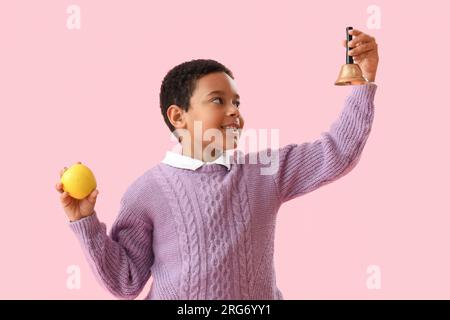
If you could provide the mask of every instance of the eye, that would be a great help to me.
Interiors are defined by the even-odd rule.
[[[218,97],[217,97],[212,100],[213,102],[217,100],[218,100],[222,101],[220,103],[224,102],[222,100],[222,98]]]
[[[223,103],[223,99],[219,97],[215,97],[217,98],[213,98],[212,102],[216,102],[214,101],[219,100],[220,102],[218,103],[222,104]],[[238,109],[240,105],[240,101],[236,100],[235,102],[234,100],[234,104]]]

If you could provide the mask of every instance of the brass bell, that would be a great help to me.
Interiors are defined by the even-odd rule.
[[[346,37],[347,41],[346,48],[346,63],[341,68],[338,78],[334,84],[339,86],[348,85],[360,85],[368,83],[367,79],[363,76],[362,71],[358,64],[354,64],[353,57],[348,55],[349,48],[348,47],[348,42],[352,40],[352,36],[348,32],[354,28],[348,26],[346,29]]]

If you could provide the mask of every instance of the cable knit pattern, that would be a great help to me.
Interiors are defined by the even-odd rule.
[[[179,239],[179,244],[182,254],[182,266],[181,270],[183,275],[181,286],[181,299],[198,299],[199,278],[200,262],[198,233],[194,219],[193,208],[188,195],[187,190],[178,176],[173,172],[169,172],[169,176],[164,177],[167,183],[163,184],[167,194],[170,199],[169,204],[173,206],[172,211],[177,228]],[[170,181],[174,182],[172,185]]]
[[[227,227],[225,221],[227,214],[220,205],[223,202],[219,187],[219,183],[217,175],[209,176],[202,175],[200,181],[200,187],[202,199],[206,209],[205,214],[208,222],[207,227],[208,233],[208,253],[211,258],[209,261],[209,269],[211,272],[210,288],[207,288],[207,299],[230,299],[230,283],[227,281],[230,280],[230,267],[228,262],[227,247],[227,236],[225,228]]]
[[[374,114],[374,97],[377,86],[371,83],[353,87],[338,118],[320,138],[312,142],[288,145],[276,150],[266,149],[257,154],[277,154],[277,170],[271,174],[262,174],[267,165],[260,161],[256,164],[249,161],[251,153],[244,156],[245,163],[234,160],[229,171],[225,166],[215,163],[204,165],[195,170],[179,168],[162,162],[148,170],[130,185],[122,198],[118,216],[108,236],[105,224],[100,222],[96,212],[91,216],[69,224],[81,244],[90,266],[100,283],[118,298],[132,299],[137,297],[151,276],[154,281],[146,299],[284,299],[277,286],[274,265],[274,238],[277,212],[283,203],[308,193],[347,174],[358,162],[371,130]]]
[[[250,299],[250,288],[252,287],[254,271],[253,269],[252,246],[251,240],[250,225],[251,216],[249,213],[248,197],[245,184],[238,183],[239,179],[235,179],[232,183],[232,190],[231,194],[234,195],[232,199],[232,206],[234,221],[234,225],[236,226],[238,234],[243,236],[243,241],[238,242],[238,256],[239,268],[241,271],[239,274],[239,282],[240,296],[244,299]]]

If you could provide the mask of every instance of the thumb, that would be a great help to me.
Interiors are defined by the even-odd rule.
[[[96,189],[92,192],[91,193],[88,198],[88,201],[91,203],[95,203],[98,195],[99,193],[100,192]]]

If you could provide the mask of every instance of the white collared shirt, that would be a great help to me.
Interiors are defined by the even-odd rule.
[[[229,170],[231,169],[231,165],[229,161],[229,152],[232,152],[234,150],[226,150],[223,154],[213,161],[211,162],[206,162],[187,156],[177,153],[171,151],[167,151],[165,157],[161,162],[171,166],[184,169],[189,169],[194,171],[204,165],[213,164],[219,164],[225,166]]]

